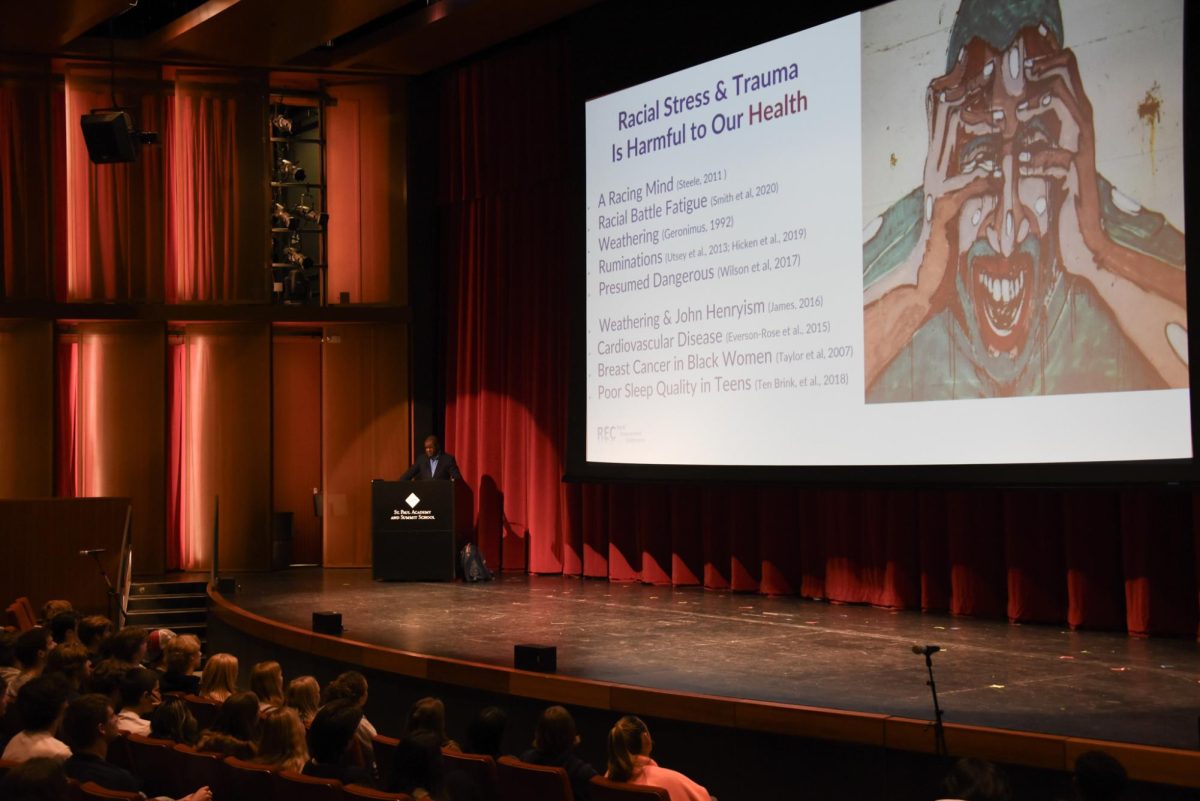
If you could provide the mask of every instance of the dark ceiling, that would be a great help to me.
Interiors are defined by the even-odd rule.
[[[284,69],[324,69],[420,75],[591,6],[599,0],[251,0],[25,0],[0,0],[0,52],[108,58],[111,47],[118,61],[152,61],[230,65]]]

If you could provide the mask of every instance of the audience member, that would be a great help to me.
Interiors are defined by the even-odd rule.
[[[67,704],[68,685],[61,676],[38,676],[28,681],[17,694],[16,705],[23,729],[11,739],[0,758],[11,761],[22,762],[33,757],[50,757],[64,761],[70,754],[70,750],[56,735]]]
[[[289,770],[299,772],[303,770],[309,759],[305,728],[296,710],[286,707],[277,707],[269,711],[261,720],[255,762],[265,765],[275,770]]]
[[[211,655],[204,668],[200,682],[200,696],[223,702],[237,691],[238,671],[238,661],[236,657],[227,653],[219,653]]]
[[[575,797],[581,801],[589,798],[590,778],[598,774],[594,767],[580,759],[574,753],[574,748],[579,742],[575,722],[567,709],[558,705],[547,708],[541,715],[536,726],[532,749],[526,751],[519,757],[522,761],[532,764],[565,768]]]
[[[162,672],[164,668],[164,657],[166,648],[177,636],[172,630],[163,628],[150,631],[146,643],[146,656],[143,662],[144,666]]]
[[[303,772],[316,777],[338,779],[344,784],[356,783],[371,786],[373,782],[371,770],[351,763],[351,752],[362,717],[362,709],[349,700],[336,700],[324,705],[315,716],[308,733],[308,745],[311,758]]]
[[[14,653],[20,668],[19,673],[9,681],[8,695],[14,699],[23,685],[41,674],[49,653],[55,646],[49,629],[37,626],[19,634],[14,647]]]
[[[445,711],[443,702],[439,699],[434,697],[426,697],[415,702],[409,713],[406,723],[405,735],[410,735],[420,731],[428,731],[434,733],[438,738],[440,747],[453,751],[462,751],[458,743],[448,737],[445,728]]]
[[[315,677],[306,675],[295,678],[288,683],[285,695],[286,706],[296,710],[305,726],[309,727],[320,705],[320,687]]]
[[[121,702],[120,685],[126,674],[131,668],[125,663],[116,661],[112,659],[103,659],[92,668],[88,688],[89,692],[101,694],[109,698],[114,708],[120,708]]]
[[[416,799],[443,799],[443,761],[439,739],[433,731],[421,730],[405,736],[401,739],[393,756],[391,776],[387,783],[389,791],[406,793]]]
[[[704,788],[679,772],[659,767],[650,756],[653,744],[649,731],[644,722],[635,716],[624,716],[610,730],[608,741],[608,763],[606,776],[611,780],[660,787],[667,790],[671,801],[709,801],[710,797]]]
[[[8,683],[17,677],[21,672],[16,660],[15,647],[19,635],[16,631],[0,630],[0,677]]]
[[[61,760],[43,757],[31,758],[11,769],[0,780],[0,797],[8,801],[67,801],[71,797],[66,773]]]
[[[1090,751],[1082,754],[1076,759],[1073,780],[1075,798],[1079,801],[1117,801],[1124,796],[1128,783],[1127,774],[1122,764],[1112,756],[1100,751]]]
[[[79,622],[77,629],[77,635],[80,641],[88,650],[94,664],[98,663],[102,657],[101,652],[101,645],[111,634],[113,629],[111,621],[105,617],[97,615],[83,617]]]
[[[341,700],[348,701],[364,711],[356,735],[357,763],[372,769],[375,764],[373,738],[377,735],[377,730],[366,717],[364,708],[368,698],[368,685],[365,676],[356,671],[348,671],[341,674],[328,684],[323,695],[326,703]]]
[[[61,645],[78,642],[77,632],[79,617],[77,613],[72,610],[59,613],[48,624],[52,637],[56,644]]]
[[[256,694],[259,700],[260,712],[264,712],[284,705],[283,673],[280,664],[275,661],[259,662],[253,666],[250,677],[250,690]]]
[[[466,739],[469,753],[478,754],[484,754],[497,758],[501,755],[503,735],[507,724],[507,715],[504,710],[496,706],[489,706],[482,709],[468,726]]]
[[[229,696],[222,704],[210,728],[202,732],[196,746],[198,750],[220,754],[248,760],[253,758],[256,752],[254,742],[257,736],[258,724],[258,699],[252,692],[240,692]]]
[[[146,736],[150,733],[150,715],[161,701],[159,686],[159,675],[156,671],[146,668],[131,668],[120,682],[121,705],[116,720],[117,728],[121,731]]]
[[[70,744],[72,754],[65,764],[67,775],[81,782],[93,782],[107,789],[128,792],[140,792],[141,780],[129,771],[106,761],[109,743],[117,737],[116,718],[107,699],[103,695],[89,694],[76,699],[68,708],[63,723],[64,733]],[[179,801],[212,801],[212,794],[209,787],[203,786]]]
[[[70,703],[63,718],[62,734],[72,754],[65,764],[67,776],[81,782],[91,781],[107,789],[128,792],[141,792],[142,780],[123,768],[107,762],[108,745],[118,734],[117,719],[107,698],[99,694],[82,695]]]
[[[126,627],[112,635],[106,642],[107,658],[125,666],[126,670],[135,667],[141,667],[146,657],[148,633],[146,629],[139,627]]]
[[[56,646],[48,653],[42,675],[60,675],[66,680],[70,688],[70,699],[77,697],[89,687],[92,670],[92,664],[86,646],[76,640]]]
[[[188,745],[194,745],[198,738],[198,723],[184,700],[173,696],[167,696],[158,706],[151,715],[150,724],[150,737],[167,740]]]
[[[60,614],[74,611],[73,606],[70,601],[59,599],[55,599],[44,602],[42,610],[42,624],[47,627],[55,617]]]
[[[1004,772],[997,766],[985,760],[974,758],[960,758],[943,780],[943,798],[959,801],[1010,801],[1011,797],[1008,779]]]
[[[169,642],[164,649],[164,672],[160,680],[160,688],[164,693],[175,692],[183,692],[189,694],[200,694],[200,677],[194,673],[199,669],[201,658],[200,640],[195,635],[184,634],[176,637]]]

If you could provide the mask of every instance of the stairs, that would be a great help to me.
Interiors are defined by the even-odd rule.
[[[199,638],[203,647],[206,640],[207,607],[206,580],[194,580],[187,578],[169,578],[162,580],[131,582],[126,621],[126,626],[139,626],[148,629],[168,628],[177,634],[193,634]]]

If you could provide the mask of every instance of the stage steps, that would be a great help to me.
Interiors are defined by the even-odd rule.
[[[200,638],[203,647],[207,634],[207,607],[206,580],[196,579],[167,578],[160,580],[138,580],[131,583],[127,607],[126,625],[143,627],[149,629],[167,628],[178,634],[192,634]]]

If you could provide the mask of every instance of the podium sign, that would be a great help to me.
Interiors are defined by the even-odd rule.
[[[455,577],[455,562],[454,481],[388,481],[372,480],[372,554],[373,576],[375,580],[436,581],[453,581]]]

